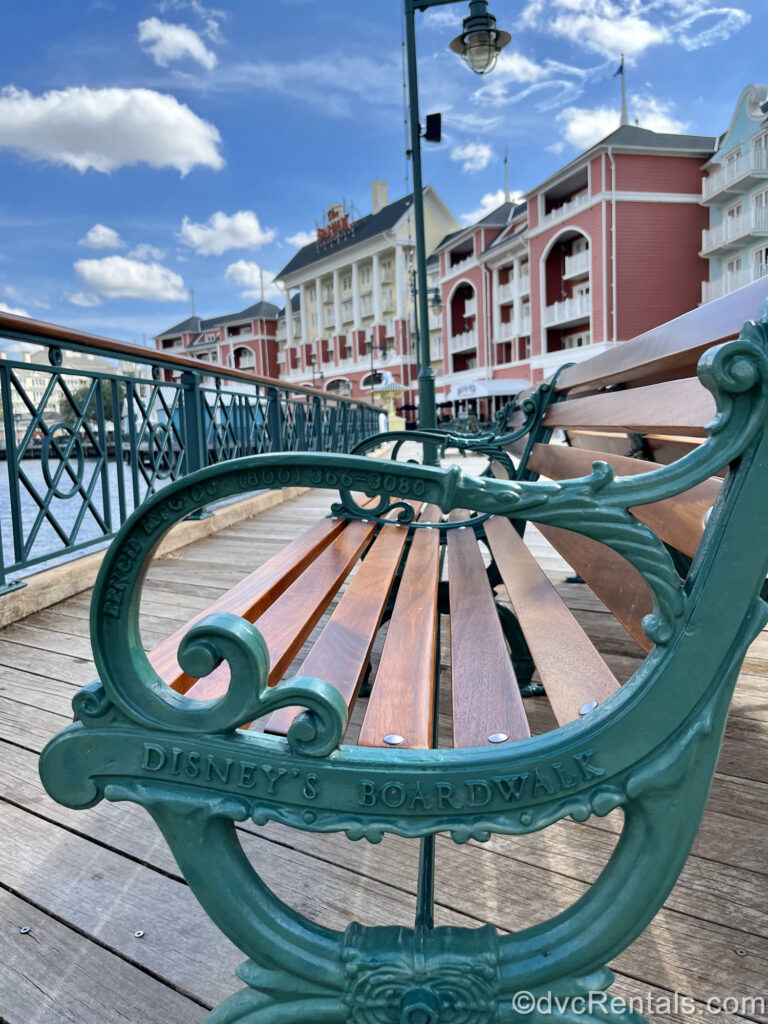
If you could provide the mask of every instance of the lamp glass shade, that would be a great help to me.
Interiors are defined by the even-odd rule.
[[[432,292],[431,299],[431,307],[434,312],[439,312],[443,308],[440,294],[439,290],[436,286]]]

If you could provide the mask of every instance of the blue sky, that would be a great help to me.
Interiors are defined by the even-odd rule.
[[[0,91],[0,307],[129,341],[149,337],[188,315],[191,286],[198,314],[209,316],[242,308],[259,297],[262,270],[269,298],[272,280],[329,204],[346,198],[360,215],[370,212],[370,180],[388,178],[390,199],[405,192],[401,4],[396,0],[238,0],[209,5],[199,0],[91,0],[65,4],[36,0],[6,6]],[[763,0],[735,0],[734,6],[700,0],[492,0],[491,11],[514,38],[491,76],[477,78],[447,48],[469,6],[460,2],[417,15],[422,111],[442,110],[445,136],[441,146],[425,146],[424,175],[462,221],[494,205],[504,181],[503,150],[509,146],[511,188],[525,192],[617,125],[621,79],[613,77],[622,51],[626,52],[630,118],[651,129],[715,135],[725,130],[743,87],[767,79],[759,41],[768,37],[768,7]]]

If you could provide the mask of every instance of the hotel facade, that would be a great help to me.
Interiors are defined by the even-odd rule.
[[[531,190],[517,204],[509,199],[473,225],[462,228],[430,185],[424,191],[430,303],[430,349],[438,402],[453,402],[453,412],[472,410],[488,416],[523,388],[546,378],[563,362],[588,358],[768,273],[768,89],[752,84],[739,97],[729,128],[721,137],[658,133],[626,123]],[[387,386],[399,394],[397,406],[414,409],[417,403],[418,350],[412,287],[415,252],[412,195],[389,202],[386,181],[372,184],[372,212],[357,219],[340,204],[330,207],[313,241],[298,251],[276,278],[287,299],[283,311],[267,302],[209,322],[192,317],[157,338],[158,347],[178,349],[295,383],[317,386],[356,398],[372,397]],[[443,310],[432,308],[437,292]]]
[[[387,385],[403,396],[398,404],[415,405],[418,366],[413,297],[413,274],[415,255],[413,200],[412,194],[389,203],[385,180],[372,182],[372,213],[356,219],[341,203],[330,207],[317,231],[316,240],[301,248],[275,278],[287,298],[278,329],[280,377],[290,383],[321,384],[324,389],[358,398],[370,397]],[[426,248],[430,253],[447,234],[459,224],[431,186],[424,189]],[[433,370],[443,374],[442,322],[439,314],[431,315]],[[433,291],[437,286],[437,262],[430,263]]]

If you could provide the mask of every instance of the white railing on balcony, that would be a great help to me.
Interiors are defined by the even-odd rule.
[[[323,317],[323,326],[326,328],[331,328],[335,326],[335,320],[334,313],[333,309],[329,310],[326,310]]]
[[[523,315],[521,319],[521,336],[529,336],[531,332],[531,319],[530,315]]]
[[[368,317],[374,314],[372,298],[369,296],[361,299],[360,304],[360,313],[361,317]]]
[[[514,281],[510,279],[507,283],[499,285],[498,294],[498,302],[501,304],[509,303],[515,300],[515,294]]]
[[[477,348],[477,334],[475,330],[470,330],[461,334],[453,336],[449,339],[449,352],[454,353],[468,351]]]
[[[737,216],[725,217],[720,225],[714,228],[706,229],[702,232],[702,252],[712,251],[732,245],[735,241],[753,233],[761,234],[768,233],[768,207],[758,206]]]
[[[521,275],[520,282],[520,295],[530,294],[530,273],[526,273]]]
[[[565,267],[563,276],[565,279],[589,272],[590,268],[590,257],[589,250],[565,257]]]
[[[380,274],[380,284],[391,284],[393,280],[393,273],[391,269],[383,269]]]
[[[553,222],[571,214],[588,202],[589,196],[586,191],[576,195],[571,199],[560,206],[552,210],[543,217],[541,225]]]
[[[353,304],[352,300],[345,300],[342,304],[341,309],[343,322],[346,323],[351,322],[353,318]]]
[[[545,325],[548,326],[588,316],[591,309],[590,296],[586,294],[581,294],[552,304],[546,307],[545,314]]]
[[[477,299],[475,298],[465,300],[464,315],[466,318],[478,315],[477,314]]]
[[[430,312],[429,317],[429,326],[430,330],[440,329],[442,326],[442,312]]]
[[[441,360],[443,357],[443,348],[442,341],[431,344],[430,349],[430,361]]]
[[[449,271],[451,271],[472,259],[473,255],[472,251],[460,255],[454,260],[449,260]]]
[[[323,301],[327,303],[333,302],[334,297],[333,290],[333,286],[327,286],[322,289],[322,293]]]
[[[513,340],[517,335],[514,320],[507,322],[502,322],[499,327],[498,335],[496,340],[501,342]]]
[[[385,310],[389,310],[393,308],[393,289],[389,287],[387,288],[383,288],[381,292],[382,302],[382,308]]]
[[[737,158],[726,163],[702,181],[702,199],[708,199],[740,179],[755,172],[759,175],[768,175],[768,150],[761,148],[752,148]]]
[[[715,280],[702,283],[702,302],[706,303],[736,290],[763,277],[768,275],[768,263],[758,262],[751,267],[723,273],[721,277]]]

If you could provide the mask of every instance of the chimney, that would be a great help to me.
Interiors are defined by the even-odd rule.
[[[388,180],[378,179],[372,182],[372,213],[375,214],[388,204]]]

